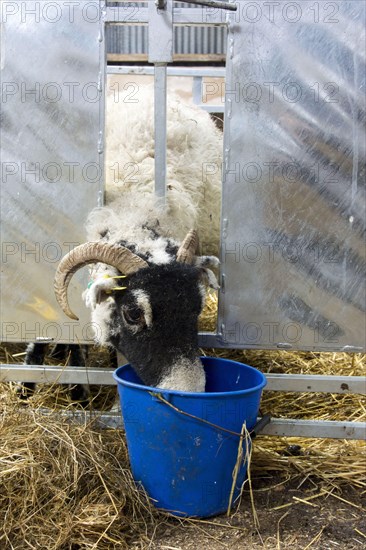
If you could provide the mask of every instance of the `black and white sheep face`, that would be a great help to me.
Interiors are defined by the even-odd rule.
[[[105,320],[105,308],[103,312],[105,324],[104,328],[106,341],[126,356],[144,384],[155,387],[184,391],[205,391],[205,376],[199,357],[197,331],[198,317],[203,307],[205,292],[204,286],[201,281],[203,269],[175,262],[159,266],[155,265],[139,271],[128,278],[125,290],[115,292],[113,298],[109,298],[109,319]],[[98,315],[98,305],[95,312],[95,322]]]
[[[78,319],[68,304],[67,289],[72,276],[80,268],[89,264],[96,264],[91,274],[92,279],[83,295],[86,305],[91,309],[96,341],[100,344],[112,346],[124,354],[144,383],[151,386],[179,391],[198,392],[205,390],[205,374],[198,356],[197,323],[204,302],[206,285],[218,289],[217,280],[211,268],[218,268],[218,258],[209,256],[197,256],[198,236],[196,230],[191,230],[172,254],[167,254],[166,263],[154,263],[150,254],[139,251],[139,256],[129,248],[128,243],[88,242],[75,248],[60,261],[55,277],[55,295],[64,312],[71,318]]]

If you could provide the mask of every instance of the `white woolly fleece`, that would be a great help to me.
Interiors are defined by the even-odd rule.
[[[133,98],[138,99],[138,103],[123,103],[124,95],[116,102],[116,96],[107,98],[106,171],[106,201],[117,214],[111,215],[111,211],[95,213],[89,218],[89,238],[93,240],[100,237],[95,233],[96,226],[100,227],[107,222],[109,228],[111,221],[114,231],[113,240],[118,234],[121,239],[133,240],[135,228],[145,223],[154,224],[159,219],[159,233],[181,240],[191,228],[196,228],[199,233],[202,254],[218,254],[221,199],[222,135],[208,113],[193,105],[184,103],[175,96],[169,95],[168,101],[167,142],[167,209],[160,206],[154,201],[154,133],[153,110],[153,87],[147,86],[140,88]],[[135,239],[140,243],[141,234]]]

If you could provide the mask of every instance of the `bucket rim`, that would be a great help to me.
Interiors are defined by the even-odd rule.
[[[216,392],[187,392],[155,387],[128,381],[121,379],[118,373],[123,369],[132,368],[131,364],[127,363],[118,367],[113,373],[113,377],[117,383],[127,387],[157,393],[173,395],[178,395],[184,397],[201,396],[199,397],[210,398],[240,395],[253,393],[263,389],[267,384],[267,380],[264,374],[259,370],[251,366],[241,362],[230,359],[208,356],[201,356],[200,359],[204,364],[206,359],[218,361],[224,363],[229,363],[238,364],[258,373],[262,377],[262,381],[258,384],[250,388],[240,390]]]

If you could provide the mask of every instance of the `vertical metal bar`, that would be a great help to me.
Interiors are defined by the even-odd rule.
[[[199,106],[202,102],[202,77],[200,76],[195,76],[193,79],[193,83],[192,92],[193,102]]]
[[[155,135],[155,195],[165,200],[166,192],[166,154],[167,132],[166,118],[167,114],[167,63],[156,63],[154,74],[154,113]]]
[[[105,158],[105,111],[106,91],[105,93],[106,83],[107,51],[106,44],[105,22],[106,12],[106,4],[105,0],[100,0],[100,3],[99,7],[101,16],[100,18],[98,38],[99,44],[99,71],[98,80],[99,104],[99,137],[98,141],[99,169],[100,178],[99,182],[98,201],[98,206],[102,206],[104,201],[104,192]]]
[[[148,34],[149,46],[148,59],[150,63],[154,63],[154,110],[155,132],[155,194],[159,197],[165,200],[166,190],[166,144],[167,140],[166,119],[167,110],[166,105],[167,101],[166,97],[167,91],[167,63],[172,62],[173,58],[173,4],[172,0],[167,0],[161,3],[149,2],[149,21]],[[165,9],[159,9],[160,6]]]

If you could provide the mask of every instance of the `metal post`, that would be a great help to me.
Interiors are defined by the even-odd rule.
[[[149,2],[149,54],[148,59],[150,63],[154,63],[154,107],[155,139],[155,194],[165,200],[166,190],[166,128],[167,124],[166,120],[167,84],[167,63],[172,62],[173,58],[173,4],[172,0],[167,0],[164,2]]]
[[[155,195],[165,200],[166,192],[166,157],[167,135],[167,63],[156,63],[154,67],[154,114],[155,136]]]

